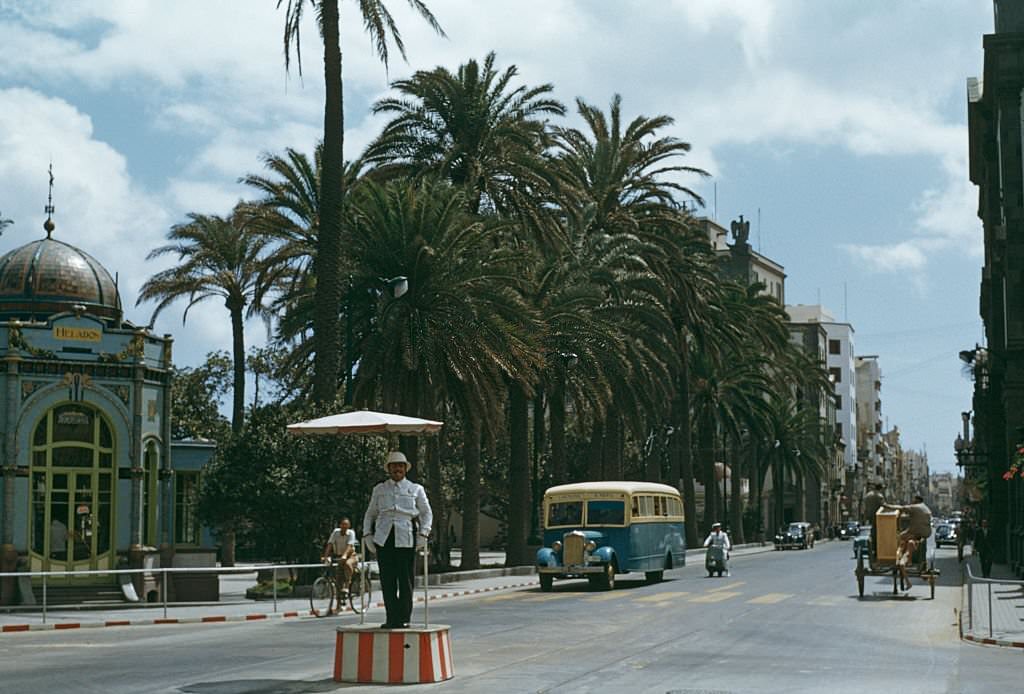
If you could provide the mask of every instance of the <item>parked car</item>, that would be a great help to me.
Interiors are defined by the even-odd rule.
[[[935,528],[934,534],[936,548],[946,545],[957,546],[959,542],[959,524],[945,523]]]
[[[812,548],[814,544],[814,534],[810,523],[804,522],[793,522],[779,530],[775,537],[774,541],[775,549],[780,550],[791,548],[804,549]]]
[[[865,557],[869,556],[871,535],[872,527],[869,525],[859,526],[858,534],[853,539],[853,558],[857,558],[858,555],[863,554]]]
[[[860,524],[854,521],[850,521],[843,524],[841,524],[838,531],[837,537],[842,540],[852,539],[859,534]]]

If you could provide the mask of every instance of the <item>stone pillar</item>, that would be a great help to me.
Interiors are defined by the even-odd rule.
[[[3,407],[3,435],[0,444],[2,451],[3,505],[0,532],[0,572],[12,572],[16,570],[18,554],[14,545],[15,491],[17,464],[15,434],[13,423],[17,418],[11,415],[20,405],[18,394],[18,377],[20,357],[16,354],[9,354],[5,359],[7,367],[6,382],[6,395]],[[0,604],[5,605],[13,604],[16,596],[16,578],[6,577],[0,580]]]

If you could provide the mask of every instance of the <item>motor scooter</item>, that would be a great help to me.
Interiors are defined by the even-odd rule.
[[[709,578],[716,573],[720,577],[728,573],[728,553],[724,546],[720,545],[710,545],[707,549],[705,559],[705,567],[708,572]]]

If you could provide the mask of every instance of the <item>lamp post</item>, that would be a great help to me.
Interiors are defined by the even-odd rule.
[[[345,310],[346,316],[346,380],[344,398],[344,405],[352,405],[352,386],[354,362],[353,357],[353,342],[352,297],[354,285],[353,276],[349,273],[348,280],[348,290],[346,294]],[[404,276],[398,276],[389,279],[377,278],[382,287],[386,287],[390,295],[395,299],[400,298],[408,292],[408,279]]]

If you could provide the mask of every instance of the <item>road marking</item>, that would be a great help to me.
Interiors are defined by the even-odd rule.
[[[586,601],[591,602],[598,602],[621,598],[628,597],[628,593],[621,591],[609,591],[604,593],[585,598]]]
[[[823,606],[838,606],[847,600],[847,597],[833,596],[822,596],[812,600],[807,603],[808,605]]]
[[[718,592],[710,593],[692,598],[689,599],[689,602],[700,603],[715,603],[724,601],[740,595],[740,592],[728,592],[720,591]]]
[[[793,594],[775,593],[770,593],[746,601],[751,604],[776,604],[789,598],[793,597]]]
[[[711,589],[707,592],[712,593],[724,591],[728,591],[745,585],[745,582],[736,582]]]
[[[574,595],[574,593],[552,593],[540,595],[532,595],[524,598],[523,602],[544,602],[552,600],[565,598]]]
[[[636,598],[635,601],[640,602],[659,602],[668,601],[691,594],[686,591],[676,591],[674,592],[663,592]]]
[[[505,600],[509,600],[519,598],[523,595],[519,592],[513,592],[511,593],[501,594],[487,597],[480,600],[480,602],[493,602]]]

